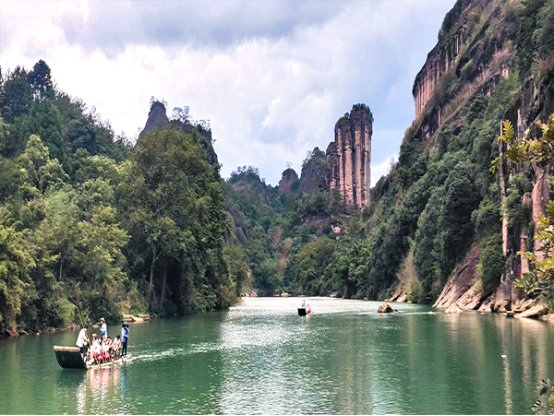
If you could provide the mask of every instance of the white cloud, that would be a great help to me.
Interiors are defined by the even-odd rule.
[[[390,173],[392,166],[397,162],[398,158],[397,154],[392,154],[389,158],[378,164],[372,166],[371,171],[371,185],[372,187],[378,182],[381,177],[386,175]]]
[[[366,102],[375,116],[372,158],[372,176],[398,152],[403,135],[414,115],[411,87],[414,78],[434,44],[444,13],[454,4],[454,0],[408,0],[404,1],[324,2],[320,11],[321,2],[250,2],[156,2],[152,3],[62,2],[1,2],[0,37],[9,40],[0,46],[0,61],[4,70],[19,65],[30,67],[41,58],[49,64],[59,88],[83,99],[89,107],[94,106],[117,130],[132,136],[145,125],[150,96],[166,100],[172,107],[188,105],[194,118],[211,120],[216,151],[223,166],[222,175],[227,176],[238,166],[254,164],[269,183],[276,184],[288,160],[299,168],[306,152],[317,146],[324,150],[332,139],[334,122],[357,102]],[[191,41],[191,32],[165,32],[157,35],[138,23],[147,19],[154,8],[159,11],[150,17],[162,26],[166,20],[168,27],[190,23],[197,36]],[[243,26],[233,29],[232,23],[242,12],[246,17],[259,18],[258,23],[249,23],[242,17]],[[188,19],[178,20],[184,6],[190,10]],[[93,40],[90,33],[97,28],[106,29]],[[192,24],[192,16],[201,16],[201,26]],[[69,29],[65,26],[70,16],[74,23]],[[110,32],[118,39],[108,41]],[[257,5],[252,12],[247,12],[252,4]]]

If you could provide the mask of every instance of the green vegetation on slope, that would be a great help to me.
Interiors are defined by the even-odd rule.
[[[532,240],[534,224],[523,201],[525,194],[533,189],[533,172],[527,169],[514,172],[506,186],[506,201],[502,204],[498,176],[490,172],[491,163],[499,154],[498,135],[500,123],[507,118],[517,118],[517,112],[527,99],[529,82],[534,83],[538,97],[532,99],[528,124],[537,117],[544,120],[553,110],[554,96],[550,91],[554,62],[548,29],[554,14],[550,3],[539,0],[524,1],[522,5],[504,0],[488,1],[458,1],[446,19],[439,36],[439,47],[452,47],[450,36],[464,31],[465,40],[451,68],[440,80],[426,111],[408,131],[400,151],[399,161],[387,176],[380,179],[372,191],[372,204],[363,212],[345,209],[338,196],[321,189],[281,198],[282,206],[267,204],[251,194],[249,200],[267,210],[262,223],[247,214],[244,231],[246,244],[250,244],[248,232],[255,229],[255,241],[264,240],[263,256],[246,255],[253,270],[262,260],[272,276],[270,282],[254,283],[265,295],[276,289],[297,293],[324,295],[336,292],[341,296],[372,299],[389,297],[400,289],[413,301],[434,303],[448,279],[474,244],[481,247],[478,269],[485,294],[493,292],[500,283],[508,262],[511,268],[520,260],[503,257],[502,219],[505,212],[508,219],[509,252],[515,255],[520,248],[521,229],[528,229]],[[531,82],[528,77],[531,70],[535,77]]]
[[[198,134],[197,130],[181,120],[173,120],[174,129],[146,133],[134,149],[124,137],[116,137],[108,123],[102,122],[95,111],[87,111],[84,103],[54,89],[49,68],[42,60],[29,72],[19,67],[7,74],[0,84],[0,137],[0,325],[0,333],[18,327],[36,330],[49,326],[57,327],[84,320],[95,321],[102,315],[113,322],[127,312],[187,313],[228,307],[236,299],[246,272],[242,254],[228,245],[230,225],[225,211],[219,165],[209,166],[210,147],[200,143],[212,134],[203,129],[204,139]],[[183,133],[184,128],[191,128],[191,134]]]

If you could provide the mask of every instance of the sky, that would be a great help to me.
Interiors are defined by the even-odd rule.
[[[276,185],[288,163],[299,173],[306,154],[316,146],[325,151],[329,143],[334,140],[334,124],[358,102],[370,106],[375,121],[372,142],[372,185],[391,168],[391,159],[397,159],[404,132],[415,118],[412,88],[414,79],[435,44],[444,15],[453,7],[455,0],[329,0],[295,1],[291,0],[123,1],[60,1],[0,0],[0,63],[3,73],[19,65],[29,69],[41,58],[49,65],[58,89],[79,98],[110,122],[116,133],[135,139],[146,123],[151,97],[168,102],[168,117],[174,108],[188,106],[193,119],[210,121],[223,176],[227,177],[239,166],[255,165],[268,184]]]

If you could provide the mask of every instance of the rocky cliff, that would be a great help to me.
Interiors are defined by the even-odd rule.
[[[313,151],[309,154],[303,162],[297,191],[300,193],[309,193],[313,190],[322,190],[326,189],[326,154],[317,147],[315,147]]]
[[[446,16],[440,31],[438,43],[428,55],[426,62],[416,77],[412,91],[415,103],[416,120],[406,136],[406,139],[415,133],[423,139],[429,139],[448,119],[454,117],[476,94],[490,95],[500,80],[509,76],[513,50],[512,41],[517,34],[518,23],[515,11],[519,6],[520,1],[490,0],[459,0]]]
[[[279,183],[278,190],[279,194],[284,195],[288,195],[300,193],[308,194],[315,190],[322,191],[328,188],[326,179],[327,175],[326,154],[316,146],[312,151],[308,152],[305,159],[303,160],[300,178],[292,168],[288,168],[282,173],[282,177]]]
[[[531,22],[523,20],[525,4],[517,0],[459,0],[447,15],[440,31],[438,43],[428,55],[426,63],[416,77],[413,92],[415,102],[416,120],[406,133],[400,159],[408,157],[413,161],[419,156],[412,150],[418,147],[429,157],[438,160],[455,151],[467,152],[475,173],[472,179],[475,183],[482,179],[488,188],[476,189],[470,192],[480,192],[482,200],[479,208],[474,211],[472,219],[476,226],[470,249],[460,243],[458,250],[465,255],[457,261],[456,266],[441,283],[435,277],[435,284],[443,289],[439,296],[433,298],[434,306],[452,312],[475,310],[499,312],[513,311],[522,312],[533,308],[534,304],[514,283],[530,270],[527,260],[518,253],[522,250],[536,250],[540,242],[532,236],[539,215],[544,213],[550,196],[550,187],[540,167],[510,169],[507,164],[500,163],[495,177],[486,177],[485,170],[496,156],[502,157],[508,150],[507,146],[495,139],[501,131],[501,122],[508,119],[514,127],[515,135],[521,141],[529,130],[533,131],[536,120],[546,120],[553,111],[552,68],[548,67],[551,57],[542,61],[540,71],[538,64],[532,78],[519,72],[523,55],[533,56],[533,49],[522,39],[526,36],[534,41],[544,34],[532,28],[542,20],[533,21],[540,13],[531,13]],[[494,218],[483,224],[475,219],[483,212],[488,201],[494,201]],[[401,195],[418,195],[418,182],[408,183]],[[403,181],[408,171],[400,163],[398,177]],[[441,257],[432,248],[425,256]],[[419,279],[423,282],[433,278],[420,274]],[[428,230],[417,231],[416,239]],[[532,35],[522,35],[522,31],[530,31]],[[542,16],[543,21],[554,17]],[[396,296],[403,295],[402,291],[397,291]],[[411,169],[419,165],[412,162]]]
[[[167,116],[165,105],[159,101],[154,101],[152,103],[144,129],[140,132],[137,143],[140,142],[146,133],[156,130],[172,129],[187,134],[192,134],[194,130],[198,133],[201,143],[208,153],[208,162],[212,165],[218,163],[218,158],[213,147],[212,142],[211,131],[206,129],[200,124],[196,125],[191,123],[188,121],[184,122],[180,120],[170,119]]]
[[[326,152],[327,166],[327,181],[331,190],[338,190],[343,198],[347,205],[355,205],[363,209],[370,204],[370,173],[371,141],[373,130],[373,117],[369,108],[364,104],[353,105],[351,112],[340,118],[335,125],[335,140],[328,147]]]
[[[298,187],[298,176],[296,172],[291,168],[287,168],[282,174],[281,180],[279,181],[278,190],[279,195],[285,195],[290,196]]]
[[[163,103],[156,101],[154,101],[151,106],[146,123],[144,128],[139,135],[139,141],[143,138],[146,133],[156,130],[163,130],[169,127],[169,120],[166,113],[166,109]]]

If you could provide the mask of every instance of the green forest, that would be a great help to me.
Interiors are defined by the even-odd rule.
[[[238,167],[225,181],[213,152],[212,132],[204,123],[192,121],[182,108],[164,125],[140,135],[136,144],[115,134],[109,123],[81,100],[55,89],[49,66],[41,60],[30,70],[18,67],[0,76],[0,333],[26,327],[35,330],[97,320],[101,315],[114,322],[126,313],[186,314],[227,308],[242,295],[329,295],[357,299],[386,299],[402,291],[410,302],[433,303],[454,271],[473,248],[479,248],[479,275],[484,295],[495,292],[508,268],[521,268],[523,256],[532,264],[518,284],[529,294],[552,302],[554,291],[544,258],[550,258],[549,247],[533,245],[533,241],[549,242],[548,227],[554,220],[554,208],[531,209],[527,200],[540,186],[547,200],[553,200],[550,171],[554,161],[550,144],[552,128],[547,122],[554,109],[554,5],[548,0],[496,1],[493,10],[464,17],[466,39],[454,66],[441,78],[426,109],[406,131],[398,160],[371,190],[371,205],[363,210],[345,204],[339,194],[326,186],[326,154],[317,147],[302,162],[300,177],[290,166],[282,174],[291,184],[288,193],[266,183],[255,166]],[[468,1],[460,0],[446,18],[437,41],[448,57],[452,31]],[[486,66],[510,69],[484,86],[473,81]],[[518,110],[527,107],[525,139],[517,132]],[[152,108],[165,104],[153,99]]]
[[[245,274],[242,253],[229,247],[230,226],[225,209],[219,165],[210,166],[209,154],[201,143],[203,128],[182,120],[173,120],[170,128],[145,134],[134,147],[125,137],[116,137],[110,125],[84,103],[54,88],[50,69],[44,61],[40,61],[29,71],[19,67],[4,74],[0,91],[0,176],[0,324],[11,332],[17,327],[38,330],[49,326],[62,327],[72,323],[95,322],[103,315],[109,322],[120,319],[123,313],[148,311],[161,314],[181,314],[225,308],[237,300]]]

